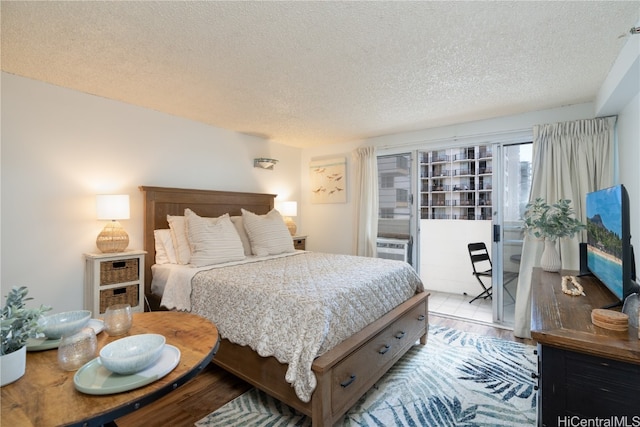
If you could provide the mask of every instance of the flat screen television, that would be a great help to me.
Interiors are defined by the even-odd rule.
[[[635,263],[631,244],[629,202],[628,193],[622,184],[586,194],[587,237],[587,266],[590,272],[600,280],[619,300],[618,305],[629,295],[638,291],[635,281]]]

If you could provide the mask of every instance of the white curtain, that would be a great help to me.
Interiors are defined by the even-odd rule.
[[[375,147],[361,147],[354,150],[353,155],[355,166],[355,195],[354,199],[356,208],[355,220],[356,238],[356,254],[361,256],[376,257],[376,243],[378,223],[378,179],[377,160]]]
[[[609,117],[535,126],[533,130],[533,150],[532,183],[529,201],[541,197],[551,204],[563,198],[571,200],[577,218],[586,224],[585,199],[586,193],[608,187],[613,185],[614,133],[616,117]],[[543,249],[543,242],[525,235],[522,253],[515,309],[514,335],[523,338],[530,338],[531,269],[538,265]],[[583,241],[582,236],[577,236],[572,239],[558,239],[558,249],[561,256],[563,269],[579,270],[579,242]]]

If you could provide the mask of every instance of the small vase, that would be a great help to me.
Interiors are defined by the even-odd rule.
[[[544,249],[540,261],[541,267],[544,271],[551,272],[560,272],[562,265],[560,256],[556,249],[554,241],[546,239],[544,243]]]
[[[0,356],[0,387],[11,383],[19,379],[25,374],[26,362],[26,346],[24,346],[17,351],[4,355]]]

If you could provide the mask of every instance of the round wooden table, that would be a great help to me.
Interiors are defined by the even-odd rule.
[[[164,335],[167,343],[178,348],[181,353],[180,360],[176,368],[164,377],[143,387],[125,392],[106,395],[89,395],[77,391],[74,384],[74,372],[63,371],[57,364],[57,349],[27,353],[26,374],[17,381],[1,388],[1,424],[8,426],[35,426],[40,427],[64,425],[99,426],[111,423],[116,419],[149,404],[182,385],[194,377],[211,362],[218,348],[219,340],[217,328],[209,320],[191,313],[162,311],[134,314],[132,327],[128,335],[155,333]],[[110,342],[122,337],[111,337],[102,331],[98,336],[98,350]]]

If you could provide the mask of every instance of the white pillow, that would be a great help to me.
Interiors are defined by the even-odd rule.
[[[191,248],[191,253],[190,264],[199,267],[233,261],[238,261],[245,258],[243,246],[239,236],[227,213],[217,218],[208,218],[200,217],[189,209],[185,209],[185,213],[187,234]]]
[[[171,235],[171,229],[159,229],[154,231],[155,245],[155,250],[156,256],[155,260],[156,264],[176,264],[177,262],[176,256]]]
[[[295,251],[293,243],[293,239],[279,212],[274,209],[265,215],[257,215],[249,211],[242,209],[243,220],[245,228],[249,237],[253,254],[259,256],[273,255]]]
[[[186,232],[186,225],[184,216],[175,216],[167,215],[167,220],[170,227],[172,240],[176,255],[177,264],[185,265],[190,263],[191,251]]]
[[[249,238],[245,229],[243,220],[242,216],[231,216],[231,220],[240,238],[243,245],[244,251],[245,256],[249,256],[252,255],[251,244]]]

